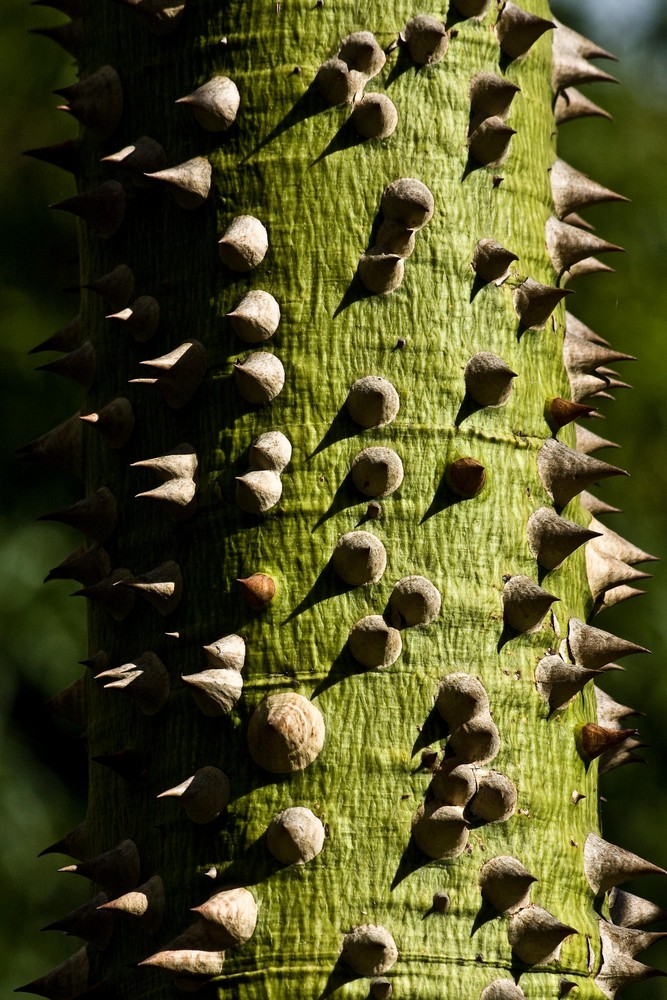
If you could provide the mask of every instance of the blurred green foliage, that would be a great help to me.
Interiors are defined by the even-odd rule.
[[[43,701],[78,677],[77,661],[86,656],[83,603],[66,600],[74,585],[57,581],[42,588],[42,578],[78,544],[76,533],[52,524],[34,524],[35,516],[78,499],[76,484],[14,460],[15,449],[77,410],[81,399],[76,390],[32,369],[53,355],[27,356],[27,351],[72,318],[77,309],[78,274],[73,224],[44,207],[73,192],[73,182],[66,173],[20,156],[21,150],[56,142],[73,135],[73,123],[55,111],[57,99],[48,94],[74,80],[74,68],[49,41],[27,34],[30,28],[63,21],[53,10],[29,7],[24,0],[4,0],[0,13],[3,114],[0,120],[0,217],[4,234],[0,278],[0,445],[5,476],[0,509],[0,630],[3,636],[0,677],[0,844],[0,996],[73,952],[73,943],[55,934],[38,935],[37,930],[85,899],[86,886],[78,880],[52,876],[59,856],[35,859],[39,851],[77,824],[83,816],[86,763],[84,740],[46,712]],[[595,276],[573,283],[579,294],[571,310],[619,348],[640,358],[622,373],[637,389],[602,407],[607,420],[601,433],[624,446],[618,461],[630,470],[632,482],[612,480],[600,493],[627,511],[608,520],[609,525],[658,556],[667,553],[666,367],[664,342],[667,311],[667,190],[663,181],[667,150],[667,15],[657,8],[643,35],[625,33],[619,38],[611,15],[595,39],[617,50],[630,46],[619,72],[625,87],[595,87],[590,95],[613,113],[616,123],[586,119],[565,125],[558,143],[561,157],[632,200],[632,206],[598,207],[585,214],[603,236],[628,248],[628,256],[612,260],[619,274]],[[619,701],[647,712],[640,729],[650,746],[645,752],[649,767],[621,769],[602,779],[604,835],[667,867],[667,776],[660,763],[667,758],[667,675],[661,665],[667,655],[667,579],[659,564],[646,596],[599,617],[595,624],[653,648],[654,656],[635,659],[624,673],[609,674],[604,686]],[[588,31],[581,3],[559,0],[553,11],[572,26]],[[667,905],[667,881],[653,879],[635,888]],[[643,1000],[667,996],[663,979],[641,986]],[[667,967],[667,946],[657,947],[651,962]]]

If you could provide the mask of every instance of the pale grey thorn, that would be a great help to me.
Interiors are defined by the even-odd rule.
[[[387,624],[381,615],[369,615],[356,622],[350,630],[348,638],[348,648],[353,658],[360,664],[369,669],[383,669],[392,665],[401,656],[402,646],[400,632]]]
[[[665,870],[624,849],[604,840],[595,833],[590,833],[587,837],[584,848],[584,872],[589,885],[596,896],[639,876],[651,874],[667,875]]]
[[[546,222],[545,233],[547,248],[553,267],[559,277],[574,264],[595,254],[611,252],[624,252],[623,248],[574,226],[569,225],[552,215]]]
[[[285,379],[285,370],[280,360],[274,355],[267,352],[254,352],[246,357],[243,361],[234,365],[234,376],[237,389],[239,393],[245,401],[254,405],[264,405],[270,402],[279,395],[284,385]]]
[[[122,322],[137,343],[143,343],[149,340],[156,332],[160,323],[160,307],[158,301],[152,296],[146,295],[138,297],[130,306],[116,312],[106,315],[106,319]]]
[[[580,502],[582,507],[587,510],[595,517],[603,514],[614,513],[619,513],[620,509],[609,504],[587,491],[583,491],[579,497]]]
[[[537,665],[535,672],[535,679],[538,692],[543,699],[549,706],[552,711],[564,707],[581,691],[588,682],[598,676],[599,671],[567,663],[559,656],[551,654],[543,657]]]
[[[245,886],[220,890],[203,903],[192,908],[202,922],[210,939],[223,949],[235,947],[245,944],[254,934],[258,916],[258,908],[253,895]]]
[[[606,592],[620,585],[628,585],[651,577],[651,575],[635,568],[589,544],[586,547],[586,569],[588,585],[595,601]]]
[[[59,358],[37,367],[35,371],[42,371],[56,374],[75,382],[87,391],[94,382],[96,371],[96,353],[91,341],[85,341],[70,352]]]
[[[537,880],[516,857],[501,855],[488,860],[481,868],[479,882],[482,897],[500,913],[513,913],[529,904],[531,887]]]
[[[565,507],[569,501],[587,487],[604,479],[619,475],[629,475],[626,471],[595,458],[580,453],[553,439],[548,439],[538,453],[537,460],[538,473],[543,486],[549,495],[560,508]]]
[[[591,522],[591,528],[600,534],[593,546],[599,551],[630,564],[657,561],[658,557],[652,555],[627,540],[594,518]]]
[[[420,625],[428,625],[437,617],[440,612],[442,601],[441,594],[432,582],[422,576],[417,575],[403,578],[396,583],[389,598],[389,606],[392,624],[399,629]]]
[[[513,296],[514,309],[523,327],[536,330],[543,329],[559,303],[566,295],[571,294],[570,290],[541,284],[528,276],[514,291]]]
[[[291,691],[267,696],[257,707],[250,719],[247,735],[249,749],[254,761],[266,771],[276,774],[287,774],[303,770],[316,759],[323,747],[325,738],[324,720],[317,707],[304,697]]]
[[[667,910],[659,905],[615,887],[610,890],[608,899],[610,914],[613,922],[619,926],[633,928],[640,928],[659,921],[667,920]]]
[[[172,975],[174,985],[188,992],[196,991],[222,972],[226,952],[220,949],[211,941],[206,928],[202,921],[198,921],[167,944],[164,948],[138,963],[139,967],[146,966],[163,969]]]
[[[89,983],[89,963],[87,949],[83,947],[42,976],[28,984],[18,988],[14,991],[37,994],[50,1000],[68,1000],[79,996],[87,990]]]
[[[179,99],[174,103],[190,107],[196,120],[201,127],[210,132],[220,132],[227,131],[232,125],[236,119],[240,104],[240,95],[236,84],[230,79],[222,75],[216,75],[191,93]]]
[[[597,719],[599,725],[610,728],[620,728],[620,720],[630,716],[641,714],[631,707],[620,704],[607,693],[596,685],[595,690],[596,699]]]
[[[247,292],[234,309],[227,315],[237,336],[246,343],[255,344],[260,343],[271,338],[277,330],[281,319],[281,312],[277,300],[268,292],[256,288]]]
[[[230,713],[240,698],[243,690],[243,679],[237,670],[216,666],[194,674],[182,675],[182,681],[192,688],[192,693],[195,703],[201,712],[208,717],[217,717]]]
[[[587,528],[561,517],[552,508],[541,507],[530,516],[526,529],[528,545],[532,555],[542,567],[550,571],[558,568],[567,557],[583,544],[596,536],[597,530],[593,528]]]
[[[569,376],[569,380],[572,400],[578,403],[586,400],[602,398],[609,383],[605,377],[600,375],[587,375],[574,373]]]
[[[514,957],[528,966],[544,965],[559,957],[561,944],[568,937],[579,932],[561,922],[545,909],[531,903],[510,916],[508,937]]]
[[[86,878],[101,886],[112,896],[126,892],[135,888],[139,882],[140,864],[138,850],[133,840],[125,839],[118,846],[93,858],[59,869],[60,872],[72,873]]]
[[[626,202],[630,200],[594,181],[568,164],[563,159],[556,159],[550,171],[551,187],[556,214],[561,220],[570,214],[588,206],[605,202],[616,201]]]
[[[598,759],[598,775],[604,775],[622,766],[633,764],[645,764],[646,760],[642,757],[634,752],[637,749],[647,745],[639,740],[635,740],[631,738],[627,740],[619,746],[611,748],[600,755]]]
[[[196,824],[203,825],[211,822],[219,816],[228,805],[230,797],[230,782],[226,774],[216,767],[206,766],[199,769],[192,775],[179,784],[160,793],[157,798],[176,798],[191,821]]]
[[[495,27],[495,33],[503,53],[511,59],[519,58],[525,55],[545,32],[552,30],[556,27],[556,22],[542,18],[519,7],[510,0],[506,0]]]
[[[257,267],[263,260],[268,250],[269,244],[267,231],[261,221],[252,216],[244,215],[235,217],[229,224],[218,242],[219,255],[223,263],[234,272],[241,273],[246,273]]]
[[[481,406],[498,407],[506,404],[511,394],[513,379],[517,376],[502,359],[489,352],[479,352],[471,357],[467,363],[464,372],[464,377],[467,394]]]
[[[568,87],[560,90],[556,98],[554,109],[556,124],[559,125],[578,118],[587,117],[601,117],[612,121],[612,116],[604,109],[593,102],[573,87]]]
[[[157,714],[167,701],[170,691],[170,678],[164,664],[154,652],[147,651],[134,660],[98,673],[95,679],[103,682],[104,688],[124,691],[134,700],[142,712],[149,716]]]
[[[408,53],[413,62],[420,66],[433,65],[441,61],[447,52],[449,44],[449,37],[445,25],[435,17],[427,14],[419,14],[409,20],[401,33],[401,37],[407,47]]]
[[[231,634],[222,637],[214,642],[203,647],[209,667],[220,667],[234,670],[240,673],[245,663],[246,647],[245,641],[240,635]]]
[[[395,451],[386,447],[372,446],[361,451],[354,457],[351,467],[352,480],[357,489],[364,495],[371,498],[380,498],[387,497],[400,487],[404,476],[402,461]]]
[[[498,166],[502,164],[510,152],[510,145],[512,137],[516,134],[516,130],[507,125],[503,118],[499,116],[489,116],[480,123],[471,133],[468,140],[469,153],[474,160],[485,166]]]
[[[120,228],[124,220],[125,212],[125,193],[123,187],[118,181],[112,180],[102,183],[97,187],[52,204],[50,208],[70,213],[78,217],[90,227],[93,233],[103,240],[110,239]]]
[[[571,264],[563,273],[561,277],[561,282],[565,285],[569,280],[593,274],[606,273],[615,273],[615,269],[594,257],[590,256]]]
[[[106,487],[102,487],[94,493],[68,507],[38,516],[39,521],[55,521],[72,527],[98,542],[103,542],[114,532],[117,522],[118,510],[115,498],[111,491]]]
[[[609,342],[602,337],[568,311],[566,309],[566,335],[588,341],[603,347],[610,348]],[[629,360],[633,356],[627,355]]]
[[[385,139],[393,134],[398,123],[398,113],[394,104],[387,95],[380,93],[366,93],[354,104],[351,121],[355,129],[363,138],[372,139]]]
[[[140,922],[142,927],[149,933],[155,933],[163,923],[166,899],[163,881],[159,875],[155,875],[135,889],[102,904],[100,908],[113,913],[124,914]]]
[[[556,21],[556,29],[552,38],[552,88],[555,94],[566,88],[584,83],[597,82],[618,82],[614,77],[587,61],[592,58],[616,59],[611,54],[580,34]]]
[[[111,564],[109,554],[98,543],[89,547],[84,543],[68,556],[57,566],[50,570],[44,580],[45,583],[56,579],[71,579],[85,586],[91,585],[108,576],[111,572]]]
[[[636,961],[628,949],[628,940],[626,935],[641,934],[641,931],[633,931],[615,926],[604,920],[600,920],[599,925],[602,950],[602,964],[595,978],[595,984],[609,1000],[614,1000],[620,990],[658,976],[664,976],[665,973]]]
[[[123,88],[117,72],[111,65],[104,65],[98,70],[74,84],[54,92],[68,101],[68,105],[59,108],[76,118],[95,138],[103,140],[109,138],[119,125],[123,109]]]
[[[577,424],[575,425],[576,443],[576,450],[584,454],[591,454],[599,450],[607,448],[619,448],[620,445],[592,432],[588,429]]]
[[[182,574],[179,565],[173,560],[167,560],[148,572],[139,576],[134,576],[119,581],[118,585],[124,588],[131,588],[151,604],[161,615],[166,616],[175,610],[182,598],[183,584]]]
[[[112,312],[116,312],[126,307],[131,299],[135,286],[135,279],[132,271],[127,264],[119,264],[109,272],[89,283],[82,285],[83,288],[94,292],[102,298],[107,309]]]
[[[502,591],[503,617],[506,626],[519,633],[531,633],[539,630],[548,611],[552,604],[559,599],[541,588],[526,576],[522,575],[514,575],[506,578]]]
[[[324,846],[325,830],[321,820],[305,807],[291,807],[272,817],[266,832],[266,843],[270,854],[284,865],[306,864],[320,854]]]
[[[517,255],[506,249],[496,241],[488,237],[479,241],[474,248],[471,265],[478,279],[485,282],[499,285],[503,283],[509,275],[512,262],[519,259]]]
[[[267,470],[282,473],[291,460],[292,452],[292,446],[287,437],[281,431],[269,431],[260,435],[251,443],[249,451],[249,459],[251,471]]]
[[[130,402],[126,397],[117,397],[103,407],[99,411],[81,415],[79,420],[93,428],[105,439],[111,448],[115,450],[124,447],[128,442],[134,431],[135,423],[134,411]]]
[[[279,501],[282,495],[282,484],[279,473],[270,470],[251,471],[240,477],[236,477],[236,503],[245,513],[258,514],[264,513],[274,507]]]
[[[460,856],[464,851],[468,842],[469,834],[468,824],[464,817],[463,810],[460,806],[449,806],[435,800],[420,805],[412,818],[412,836],[417,846],[431,859],[450,860]]]
[[[615,951],[633,958],[648,948],[653,944],[667,937],[667,932],[651,932],[636,928],[629,928],[605,921],[606,936],[613,943]]]
[[[347,533],[339,538],[332,554],[332,564],[338,576],[348,585],[356,587],[377,583],[385,571],[387,559],[386,551],[381,540],[371,533],[359,530]]]
[[[139,362],[144,366],[154,369],[158,374],[149,378],[130,379],[131,384],[156,384],[169,408],[180,409],[188,403],[205,377],[207,365],[206,349],[198,340],[191,340],[183,343],[164,356]]]
[[[508,820],[515,812],[517,803],[517,789],[513,782],[505,775],[496,771],[478,770],[476,774],[477,784],[477,789],[466,807],[466,815],[475,821],[486,824],[504,822]]]
[[[145,180],[144,175],[151,172],[158,171],[166,167],[167,163],[166,153],[160,143],[148,136],[141,136],[133,143],[112,154],[101,158],[100,162],[112,164],[121,167],[123,171],[127,171],[129,176],[137,187],[148,187],[150,183]]]
[[[466,673],[453,673],[444,677],[439,681],[435,696],[435,705],[436,709],[451,731],[468,722],[476,716],[480,715],[485,716],[489,714],[489,701],[487,693],[481,682],[475,677]]]
[[[363,924],[355,927],[344,935],[341,951],[341,960],[359,975],[367,977],[379,975],[389,970],[395,963],[398,957],[398,950],[392,936],[388,930],[382,926],[370,924]]]
[[[203,156],[199,156],[169,168],[144,174],[149,180],[165,184],[178,205],[185,210],[193,210],[204,204],[209,195],[211,186],[212,168],[208,159]]]
[[[79,596],[87,598],[105,610],[117,621],[122,621],[130,614],[135,605],[137,595],[118,585],[132,578],[130,570],[126,568],[116,568],[110,575],[99,582],[76,591],[72,596]]]
[[[589,669],[598,669],[618,658],[639,653],[649,653],[649,650],[602,630],[586,624],[577,618],[570,618],[568,624],[568,631],[567,642],[570,654],[575,663]]]
[[[106,893],[98,893],[93,898],[79,906],[63,917],[42,928],[43,931],[53,930],[62,932],[67,935],[76,936],[89,943],[99,950],[104,950],[110,942],[113,930],[113,921],[109,914],[100,912],[99,908],[108,901]]]
[[[525,995],[522,989],[511,980],[505,979],[497,979],[492,982],[484,989],[480,995],[479,1000],[525,1000]]]
[[[386,379],[379,376],[368,375],[355,381],[350,388],[346,401],[346,408],[349,414],[356,424],[364,428],[379,427],[385,426],[393,421],[399,412],[400,400],[394,385]]]

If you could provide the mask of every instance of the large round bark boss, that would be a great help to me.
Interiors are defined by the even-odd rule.
[[[401,178],[389,184],[383,193],[381,205],[384,218],[400,222],[408,228],[418,230],[427,224],[433,216],[434,208],[434,201],[432,193],[424,183],[414,178]]]
[[[265,227],[259,220],[252,216],[244,216],[234,218],[223,234],[218,244],[220,257],[223,263],[232,270],[238,273],[245,273],[257,267],[263,261],[268,249],[268,235]]]
[[[452,731],[479,714],[488,714],[490,707],[488,695],[482,683],[474,676],[464,673],[454,673],[442,678],[439,683],[435,698],[435,706],[441,717],[447,724]]]
[[[362,665],[370,669],[381,669],[392,665],[400,656],[402,645],[400,634],[397,630],[387,625],[382,616],[373,615],[365,617],[357,622],[350,631],[348,642],[350,651],[355,660]]]
[[[320,819],[305,807],[291,807],[273,817],[267,829],[266,837],[268,850],[277,860],[286,865],[304,864],[312,860],[322,851],[325,836],[324,827]]]
[[[505,979],[500,979],[492,982],[484,989],[480,996],[479,1000],[525,1000],[525,995],[521,988],[511,980]]]
[[[387,558],[383,543],[372,533],[364,531],[352,531],[340,537],[334,549],[332,556],[332,564],[338,576],[348,585],[356,587],[378,582],[385,570]]]
[[[344,938],[341,956],[344,962],[355,972],[361,976],[371,976],[378,975],[387,971],[394,965],[398,957],[398,951],[392,935],[382,926],[370,924],[365,924],[353,928]]]
[[[323,747],[325,735],[324,721],[320,712],[308,699],[292,691],[268,696],[254,711],[248,727],[248,743],[251,755],[257,764],[265,770],[277,774],[285,774],[303,770],[314,761]]]
[[[392,622],[398,628],[430,624],[440,612],[441,604],[441,595],[432,582],[421,576],[411,576],[399,580],[395,585],[389,600],[392,616]]]
[[[469,812],[475,819],[484,823],[504,822],[514,813],[517,802],[517,789],[511,780],[503,774],[493,771],[488,772],[478,772],[478,789],[469,804]]]
[[[389,381],[379,376],[370,375],[359,379],[351,386],[346,402],[347,409],[354,422],[363,428],[380,427],[390,423],[396,416],[399,410],[400,402],[397,391]]]
[[[412,836],[418,847],[429,857],[433,859],[449,860],[461,856],[468,842],[468,827],[461,807],[445,805],[437,800],[419,806],[412,819]]]
[[[356,455],[353,461],[351,473],[354,484],[366,497],[385,497],[396,491],[403,481],[403,467],[400,457],[391,449],[383,447],[376,446],[365,449]]]
[[[352,115],[352,122],[357,132],[366,139],[379,139],[388,138],[395,130],[398,120],[398,113],[393,103],[386,95],[378,93],[367,93],[355,105]]]
[[[409,20],[404,29],[403,35],[411,59],[418,65],[422,66],[435,64],[441,60],[447,52],[449,40],[445,25],[436,18],[426,14],[419,14]]]

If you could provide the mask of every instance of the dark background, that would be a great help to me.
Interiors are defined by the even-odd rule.
[[[53,355],[27,356],[27,351],[73,317],[77,310],[77,266],[73,223],[45,206],[74,192],[70,175],[19,155],[22,150],[59,141],[76,133],[74,123],[55,109],[60,100],[50,93],[74,81],[74,67],[54,44],[27,31],[64,20],[53,11],[29,6],[24,0],[3,0],[0,15],[2,113],[0,117],[0,218],[3,230],[0,288],[0,443],[5,474],[1,500],[0,571],[0,927],[0,996],[4,996],[74,951],[78,942],[38,930],[86,899],[86,883],[53,871],[64,861],[59,854],[35,860],[38,852],[77,824],[84,814],[85,748],[74,729],[50,716],[43,702],[79,676],[77,661],[86,655],[84,602],[67,599],[76,586],[69,582],[40,583],[46,574],[80,543],[76,532],[49,523],[34,523],[37,515],[78,500],[77,484],[13,459],[16,449],[77,410],[81,395],[62,380],[32,369]],[[626,511],[606,523],[661,558],[667,553],[666,354],[667,270],[667,9],[659,10],[659,0],[554,0],[554,13],[623,57],[615,71],[624,86],[598,85],[587,92],[614,115],[615,123],[590,118],[564,125],[558,144],[562,158],[633,201],[631,205],[600,206],[585,213],[602,236],[629,249],[612,260],[618,274],[593,276],[571,284],[579,293],[572,311],[620,349],[639,357],[622,371],[636,391],[619,390],[616,401],[602,406],[607,422],[594,430],[624,446],[622,453],[601,453],[629,470],[633,480],[611,480],[601,495]],[[648,765],[620,769],[602,779],[604,833],[610,839],[667,868],[667,663],[667,577],[662,563],[656,563],[646,596],[603,615],[595,623],[653,649],[654,656],[633,659],[626,672],[610,675],[606,688],[618,700],[648,713],[640,722]],[[651,878],[632,887],[667,905],[667,879]],[[645,1000],[667,997],[664,979],[634,989]],[[667,968],[667,946],[658,945],[645,961]]]

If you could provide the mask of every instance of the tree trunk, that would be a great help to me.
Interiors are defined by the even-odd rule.
[[[552,192],[549,176],[555,157],[551,40],[566,30],[524,19],[511,3],[473,19],[449,12],[449,35],[421,33],[411,5],[399,0],[368,16],[351,0],[293,3],[198,0],[181,10],[152,0],[86,6],[81,91],[66,97],[85,125],[77,148],[79,191],[96,197],[67,206],[81,214],[82,337],[94,345],[95,372],[81,412],[104,417],[66,427],[65,465],[81,432],[84,482],[99,503],[82,528],[105,547],[112,567],[86,572],[91,642],[85,688],[91,768],[83,856],[90,859],[130,839],[138,849],[141,883],[160,875],[167,901],[162,925],[117,914],[110,944],[89,950],[89,986],[104,981],[118,998],[172,996],[172,983],[162,966],[186,989],[207,982],[225,950],[220,995],[248,999],[368,995],[369,977],[387,974],[396,997],[479,996],[492,981],[516,979],[527,997],[563,997],[562,979],[578,986],[581,999],[614,995],[619,983],[610,943],[601,947],[599,892],[616,883],[596,882],[597,756],[623,731],[598,716],[591,672],[631,651],[576,629],[627,579],[604,553],[602,569],[580,535],[557,518],[588,526],[579,491],[620,470],[559,448],[577,448],[573,420],[615,376],[594,375],[607,359],[580,360],[594,342],[570,321],[570,385],[563,359],[565,309],[558,301],[572,264],[607,249],[586,231],[554,220],[598,200],[590,191],[578,202],[572,176]],[[191,908],[229,887],[249,888],[259,913],[253,936],[236,947],[207,921],[162,958],[152,958],[192,922]],[[188,103],[174,103],[222,74],[239,88],[238,115]],[[271,294],[280,308],[280,323],[259,335],[239,318],[239,302],[256,289]],[[305,864],[289,864],[275,843],[278,814],[310,824]],[[364,88],[390,97],[399,118],[394,134],[369,140],[356,131],[375,128],[372,102],[358,102]],[[500,864],[503,901],[479,884],[483,864],[509,855],[533,877],[512,878]],[[563,41],[554,76],[559,89],[582,80],[590,50],[569,55]],[[284,470],[249,446],[269,431],[286,435],[293,452]],[[100,162],[146,135],[164,147],[165,159],[119,157]],[[114,861],[110,876],[82,866],[114,898],[135,885]],[[329,72],[355,103],[325,97],[330,81],[320,64],[337,57]],[[565,661],[581,668],[567,690],[549,683]],[[419,66],[421,45],[447,47],[444,57]],[[472,784],[466,799],[448,774],[456,763]],[[472,703],[456,709],[456,684],[475,687]],[[530,0],[529,14],[549,19],[547,0]],[[377,47],[348,40],[352,32],[373,32]],[[484,998],[522,996],[506,984]],[[188,343],[183,357],[147,366]],[[157,798],[197,774],[188,790]],[[144,173],[189,166],[148,181]],[[237,245],[233,221],[247,219]],[[140,465],[170,455],[158,469]],[[497,810],[498,787],[510,800]]]

